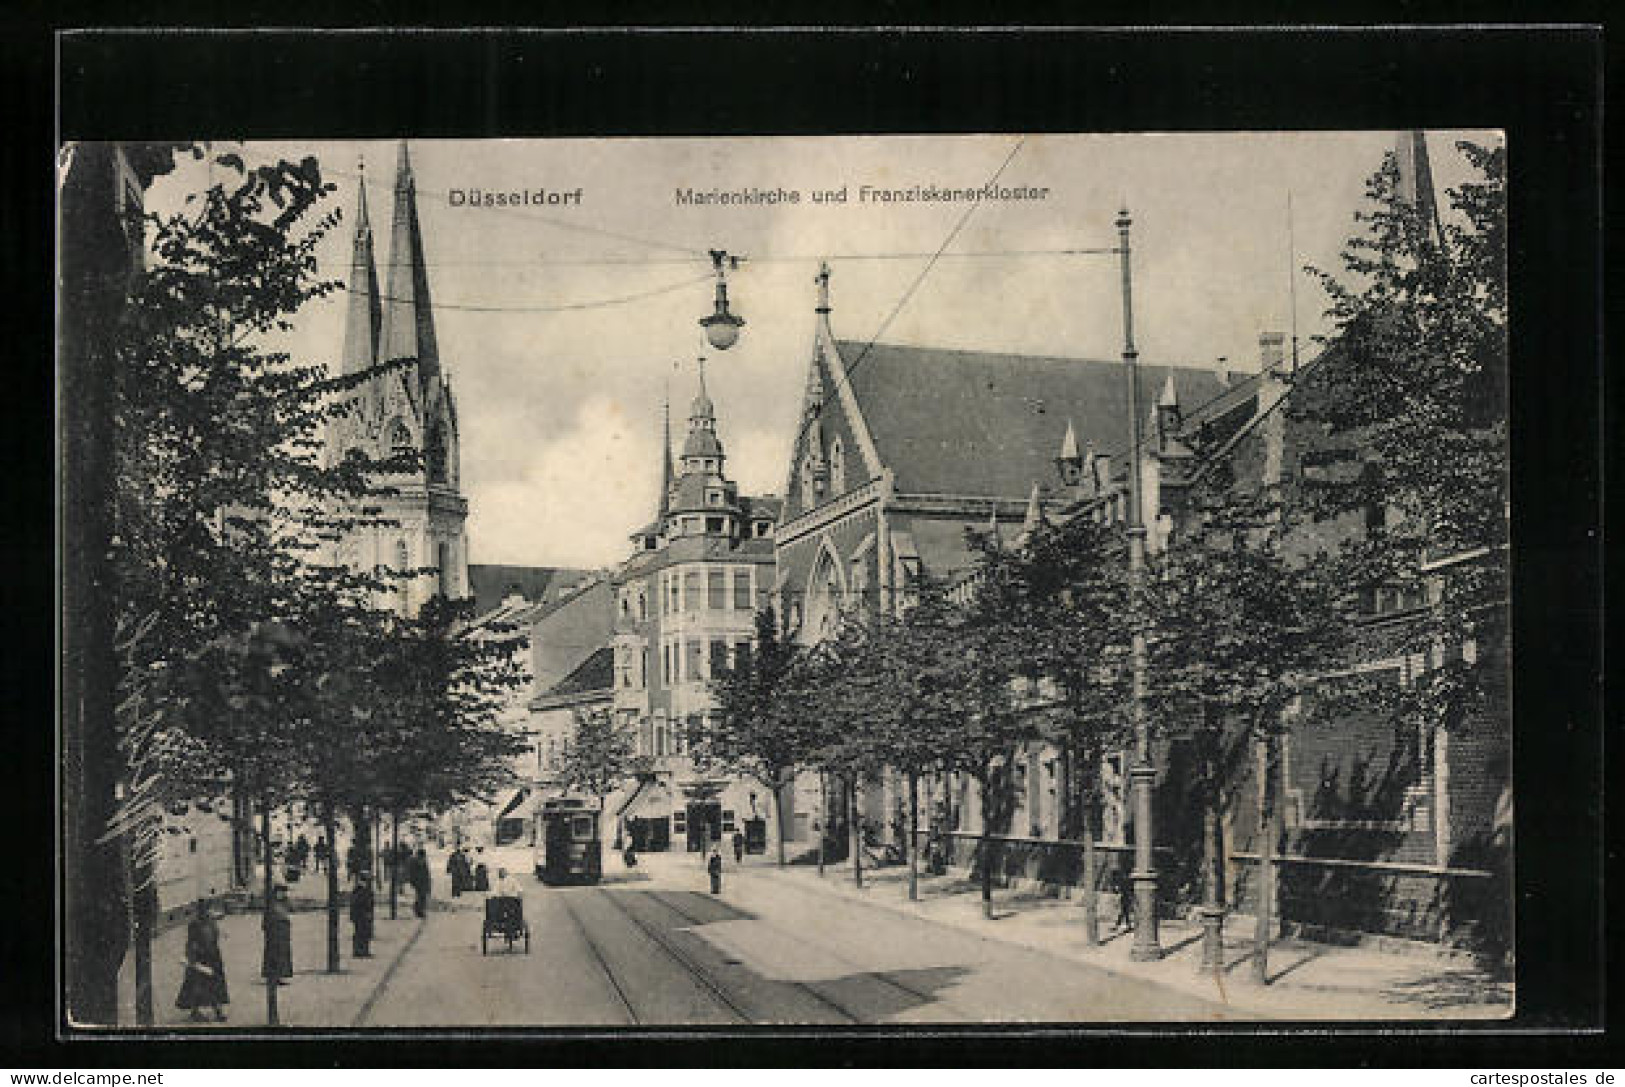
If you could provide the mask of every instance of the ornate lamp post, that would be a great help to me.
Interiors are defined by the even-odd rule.
[[[737,341],[740,329],[745,323],[744,319],[733,314],[729,310],[725,270],[728,265],[737,268],[739,260],[722,250],[709,250],[716,275],[716,289],[713,313],[699,320],[709,343],[716,350],[725,351]]]
[[[1149,725],[1147,718],[1147,655],[1142,604],[1137,598],[1131,646],[1132,686],[1131,712],[1134,741],[1134,761],[1130,771],[1134,809],[1135,849],[1131,878],[1135,894],[1133,959],[1139,961],[1158,960],[1164,955],[1158,939],[1156,908],[1157,873],[1154,862],[1152,792],[1156,771],[1152,762]],[[1130,488],[1127,517],[1132,592],[1139,598],[1143,593],[1146,559],[1146,532],[1142,507],[1141,430],[1137,357],[1133,336],[1130,229],[1132,221],[1126,206],[1117,217],[1122,286],[1124,343],[1122,355],[1129,388],[1128,403],[1130,430]]]

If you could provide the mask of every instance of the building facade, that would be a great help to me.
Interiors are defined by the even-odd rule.
[[[760,842],[775,808],[763,786],[702,772],[688,755],[687,736],[713,708],[708,686],[754,639],[755,612],[773,602],[773,528],[780,508],[777,498],[744,496],[726,473],[726,454],[717,430],[716,409],[705,388],[702,363],[698,392],[691,404],[683,447],[674,468],[667,415],[656,518],[631,536],[633,552],[613,575],[613,709],[616,721],[632,732],[648,770],[611,802],[611,813],[642,849],[701,849],[708,840],[741,832]]]
[[[382,479],[395,493],[367,501],[380,509],[376,518],[348,528],[336,545],[338,562],[360,572],[386,568],[400,575],[382,590],[380,604],[411,615],[435,594],[458,600],[470,594],[466,529],[467,502],[460,490],[459,434],[455,400],[439,351],[409,152],[403,140],[398,150],[389,258],[381,292],[364,180],[359,186],[342,360],[343,375],[378,371],[353,391],[349,410],[330,424],[327,453],[335,464],[356,450],[378,461],[410,457],[415,467],[387,473]]]

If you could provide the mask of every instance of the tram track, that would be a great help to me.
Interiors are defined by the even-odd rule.
[[[631,1023],[635,1025],[641,1022],[635,1009],[620,981],[606,959],[587,927],[566,896],[561,896],[561,902],[566,913],[582,937],[583,941],[600,968],[624,1008]]]
[[[741,1023],[753,1023],[755,1019],[726,993],[711,975],[675,946],[659,929],[638,917],[605,888],[597,887],[595,891],[672,960],[676,963],[718,1004]]]
[[[849,1022],[855,1024],[868,1023],[867,1019],[829,995],[814,983],[780,978],[777,983],[794,988],[834,1011]],[[862,971],[863,976],[888,986],[920,1004],[935,1004],[950,1006],[936,995],[919,990],[900,981],[883,971]],[[666,894],[650,889],[643,894],[692,925],[703,925],[711,922],[694,915],[675,903]]]

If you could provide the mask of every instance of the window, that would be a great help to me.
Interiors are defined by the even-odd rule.
[[[726,833],[731,833],[735,831],[735,812],[730,809],[723,809],[722,814],[722,830]]]
[[[712,570],[707,572],[707,605],[709,609],[718,611],[723,610],[727,607],[726,591],[726,572],[722,570]]]
[[[454,596],[454,586],[452,566],[450,558],[450,546],[444,541],[437,544],[437,560],[439,580],[439,592],[442,597],[449,599]]]
[[[684,679],[691,681],[701,679],[702,642],[698,640],[688,640],[683,643],[684,664]]]
[[[640,585],[637,591],[637,613],[639,621],[646,621],[648,618],[648,609],[646,592],[644,588]]]
[[[672,660],[671,647],[670,643],[663,643],[662,648],[662,684],[669,686],[672,681]]]
[[[694,570],[683,575],[683,590],[682,607],[684,611],[693,612],[701,610],[699,573]]]
[[[723,496],[721,492],[712,490],[707,493],[707,501],[710,506],[719,507],[723,505]]]
[[[672,816],[672,829],[674,834],[686,834],[686,809],[674,809]]]
[[[388,433],[389,437],[390,455],[394,457],[410,456],[415,450],[410,432],[400,419],[396,418],[391,422]]]
[[[726,642],[721,640],[717,640],[709,642],[709,674],[713,677],[721,676],[729,670],[728,656],[728,646]]]
[[[733,609],[743,611],[751,611],[750,573],[748,570],[735,570],[733,576]]]
[[[832,444],[829,451],[829,464],[831,493],[836,495],[846,492],[846,480],[844,466],[844,448],[841,439],[837,438]]]
[[[680,611],[678,579],[676,573],[666,574],[667,588],[667,614],[676,614]]]
[[[751,665],[753,648],[750,640],[741,640],[736,643],[734,649],[734,667],[742,669],[749,669]]]
[[[724,531],[725,519],[720,517],[705,517],[706,531],[709,533],[720,533]]]

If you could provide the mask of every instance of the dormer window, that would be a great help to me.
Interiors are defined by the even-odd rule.
[[[707,495],[708,504],[712,506],[719,506],[723,505],[723,494],[719,491],[709,491]]]

